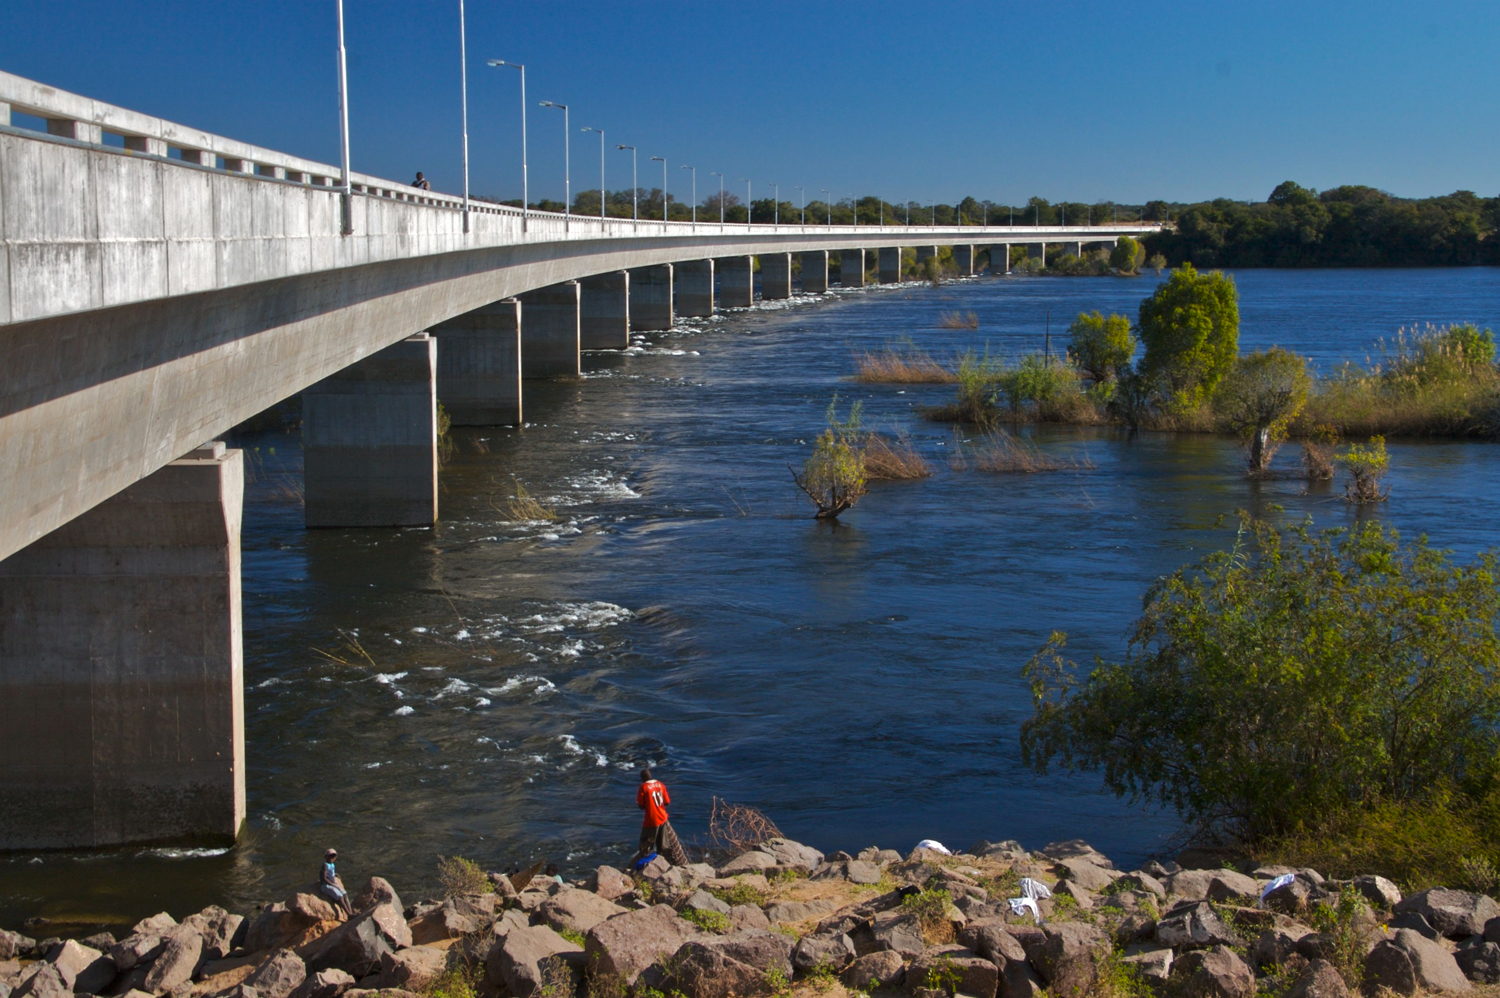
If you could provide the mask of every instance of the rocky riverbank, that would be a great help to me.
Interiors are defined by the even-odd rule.
[[[1500,905],[1486,895],[1436,888],[1406,897],[1378,875],[1337,882],[1305,868],[1191,869],[1157,862],[1127,873],[1082,841],[1062,842],[1031,853],[1015,842],[979,843],[957,856],[931,849],[825,854],[778,837],[715,865],[669,866],[659,857],[636,876],[603,865],[579,882],[489,876],[486,891],[405,905],[387,881],[373,877],[355,899],[355,917],[346,921],[310,888],[243,917],[214,906],[178,921],[165,912],[143,920],[118,939],[107,932],[77,940],[42,939],[0,929],[0,998],[68,998],[79,995],[187,998],[557,998],[673,995],[689,998],[853,992],[985,998],[1128,998],[1166,991],[1188,998],[1251,998],[1259,992],[1290,998],[1345,998],[1352,993],[1460,991],[1500,981]],[[1035,896],[1036,911],[1010,901]]]

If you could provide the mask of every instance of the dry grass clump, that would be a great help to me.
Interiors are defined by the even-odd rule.
[[[908,436],[904,432],[893,439],[877,433],[869,433],[864,439],[862,446],[866,478],[870,480],[908,480],[928,477],[933,473],[930,465],[918,452]]]
[[[875,353],[867,352],[856,357],[857,372],[851,380],[870,383],[919,384],[943,384],[956,382],[958,376],[924,351],[908,344],[900,347],[888,346]]]
[[[440,857],[437,865],[439,881],[444,897],[493,893],[494,886],[478,863],[460,856]]]
[[[1032,444],[1003,431],[985,434],[984,441],[976,450],[973,461],[977,470],[1002,473],[1020,473],[1027,474],[1068,469],[1090,469],[1095,466],[1086,458],[1082,461],[1066,461],[1047,454]]]
[[[551,522],[559,520],[559,516],[555,508],[544,505],[529,493],[518,479],[515,483],[516,494],[501,506],[491,502],[492,507],[508,517],[511,522],[535,522],[540,521]]]
[[[708,832],[709,839],[717,847],[736,855],[747,851],[772,838],[780,837],[781,833],[773,821],[762,812],[752,806],[732,804],[716,796],[712,800]]]
[[[979,320],[976,313],[972,311],[945,311],[940,314],[938,328],[954,330],[977,330],[979,326]]]

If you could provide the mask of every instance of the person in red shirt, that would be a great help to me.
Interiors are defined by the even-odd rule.
[[[670,822],[666,807],[670,802],[670,796],[664,784],[653,778],[649,768],[643,768],[640,775],[641,782],[637,795],[637,806],[643,810],[644,816],[638,846],[636,861],[654,852],[675,866],[687,866],[689,860]]]

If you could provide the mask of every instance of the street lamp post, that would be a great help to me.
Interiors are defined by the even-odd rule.
[[[663,184],[662,188],[663,202],[663,215],[662,219],[664,223],[668,220],[667,168],[667,163],[665,157],[653,156],[651,161],[659,161],[662,163],[663,175]]]
[[[686,169],[691,171],[692,181],[691,193],[692,199],[691,203],[692,221],[696,225],[696,166],[685,165],[680,168]]]
[[[747,184],[747,226],[753,224],[753,205],[751,181],[742,177],[741,180]]]
[[[779,184],[771,183],[766,184],[773,189],[773,225],[779,225]]]
[[[520,95],[521,100],[523,179],[523,232],[527,231],[529,219],[529,200],[528,177],[527,148],[527,129],[526,125],[527,105],[525,93],[525,68],[523,64],[510,63],[504,60],[490,59],[487,64],[493,67],[509,66],[520,71],[521,84]]]
[[[722,173],[717,171],[711,171],[711,175],[719,177],[720,183],[720,197],[719,199],[720,209],[721,233],[725,224],[725,205],[724,178]]]
[[[568,105],[547,101],[541,101],[539,106],[558,108],[562,110],[565,116],[565,127],[564,131],[565,147],[565,231],[567,231],[571,205],[570,168],[570,138],[569,109]]]
[[[339,81],[339,104],[341,139],[341,215],[341,232],[345,235],[353,234],[352,205],[352,191],[348,115],[346,56],[343,9],[343,0],[337,0],[338,65]]]
[[[616,146],[618,150],[624,150],[629,149],[632,153],[632,190],[633,212],[633,221],[639,221],[638,208],[638,196],[637,163],[636,159],[637,155],[636,147],[628,145],[621,144]]]
[[[605,221],[606,215],[605,207],[606,203],[605,178],[605,133],[603,129],[597,129],[590,127],[583,127],[581,132],[597,132],[600,138],[600,152],[601,182],[600,192],[601,202],[600,212],[601,222]]]
[[[463,173],[463,194],[462,227],[464,233],[470,232],[470,200],[469,149],[467,119],[466,28],[463,0],[459,0],[460,30],[461,98]]]
[[[820,189],[820,192],[826,194],[825,202],[827,209],[827,223],[830,227],[832,223],[831,218],[831,192],[826,189]]]
[[[800,204],[799,208],[801,221],[800,224],[805,226],[806,222],[805,213],[805,189],[801,186],[795,186],[795,189],[799,191],[799,198]]]

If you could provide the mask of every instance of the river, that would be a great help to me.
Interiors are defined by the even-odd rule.
[[[1292,481],[1247,482],[1234,440],[1060,427],[1025,431],[1038,446],[1080,466],[1028,477],[949,469],[953,428],[921,420],[914,409],[949,397],[950,387],[853,385],[853,355],[907,336],[941,358],[968,347],[1011,355],[1063,344],[1067,323],[1082,308],[1133,314],[1158,277],[1128,279],[991,278],[800,297],[653,334],[628,353],[587,353],[581,381],[526,384],[526,427],[454,431],[455,453],[441,473],[441,521],[433,530],[303,530],[297,434],[263,432],[235,437],[250,461],[243,540],[249,822],[235,850],[139,849],[7,856],[0,860],[0,926],[38,915],[65,924],[118,924],[164,908],[179,915],[212,902],[244,907],[312,880],[323,849],[337,845],[347,882],[380,873],[413,898],[432,885],[438,855],[464,854],[494,868],[546,856],[570,875],[629,856],[637,827],[635,771],[649,763],[672,789],[674,822],[687,841],[702,841],[713,797],[761,807],[789,835],[825,849],[1016,838],[1030,847],[1081,836],[1125,865],[1165,848],[1179,829],[1173,816],[1100,794],[1097,777],[1034,773],[1021,765],[1016,734],[1031,705],[1019,668],[1054,628],[1068,631],[1074,658],[1118,654],[1150,580],[1227,543],[1235,510],[1245,508],[1337,526],[1371,515],[1465,553],[1500,543],[1500,453],[1488,443],[1395,442],[1388,504],[1355,513],[1332,490]],[[1277,344],[1310,354],[1325,372],[1413,323],[1467,321],[1500,328],[1500,269],[1239,272],[1243,350]],[[838,526],[816,523],[787,471],[804,457],[833,395],[863,402],[867,427],[907,430],[938,470],[927,480],[879,484]],[[512,523],[504,509],[517,481],[560,515],[556,523]],[[940,312],[975,311],[978,331],[938,329]]]

